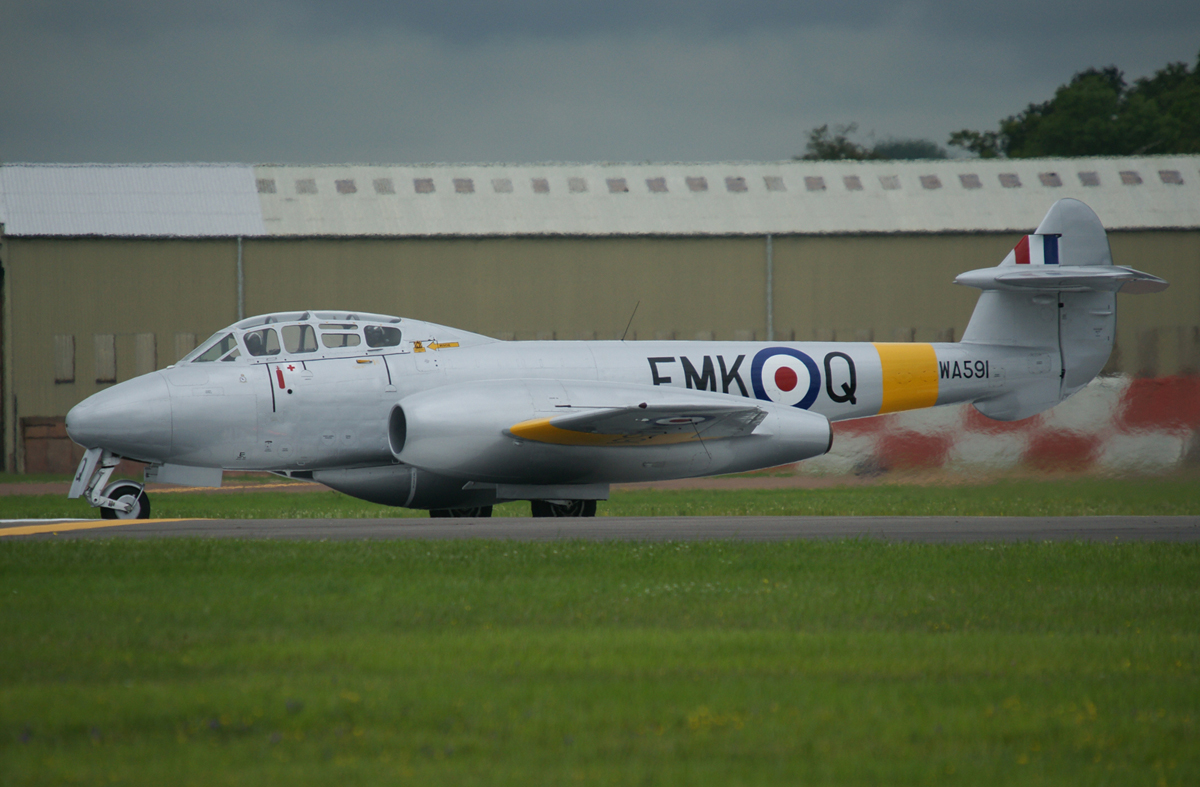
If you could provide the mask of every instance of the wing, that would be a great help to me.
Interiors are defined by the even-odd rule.
[[[738,437],[750,435],[766,416],[766,411],[753,405],[644,404],[615,408],[600,408],[520,422],[507,429],[506,433],[515,438],[557,445],[601,446],[660,445]]]

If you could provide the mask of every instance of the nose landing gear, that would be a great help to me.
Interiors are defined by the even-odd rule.
[[[93,507],[100,507],[102,519],[148,519],[150,514],[150,504],[143,485],[132,481],[118,481],[105,486],[119,462],[120,458],[100,448],[93,448],[86,451],[75,476],[68,498],[85,497]]]
[[[118,481],[108,486],[104,491],[102,496],[106,501],[122,504],[124,510],[102,506],[100,512],[102,519],[148,519],[150,515],[150,502],[142,485],[129,481]]]

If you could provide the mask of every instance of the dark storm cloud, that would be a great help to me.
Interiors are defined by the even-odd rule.
[[[1003,4],[772,2],[768,0],[668,2],[550,2],[546,0],[330,3],[313,0],[200,0],[185,4],[149,0],[0,0],[0,21],[7,35],[0,52],[0,161],[458,161],[778,159],[802,152],[807,128],[857,121],[863,135],[945,138],[953,129],[994,127],[998,119],[1048,97],[1077,70],[1114,64],[1136,78],[1178,59],[1194,63],[1200,43],[1200,4],[1158,0],[1137,4],[1101,0],[1079,13],[1077,3],[1017,1]]]
[[[862,30],[899,17],[932,30],[968,38],[1023,34],[1040,47],[1052,48],[1060,38],[1103,31],[1118,32],[1200,26],[1200,4],[1190,0],[1155,0],[1133,3],[1123,0],[1094,0],[1086,5],[1019,0],[1002,3],[899,3],[883,0],[838,3],[825,0],[659,0],[587,0],[579,3],[560,0],[453,0],[429,1],[359,0],[341,3],[324,0],[272,0],[256,3],[210,0],[185,3],[164,3],[153,0],[8,0],[0,4],[9,19],[64,31],[84,32],[102,30],[142,33],[175,27],[235,25],[256,17],[269,16],[281,27],[302,29],[311,34],[391,28],[422,33],[461,43],[499,37],[523,36],[573,38],[615,33],[676,31],[716,37],[749,31],[828,26]]]

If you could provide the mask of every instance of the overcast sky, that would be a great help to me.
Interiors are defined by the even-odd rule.
[[[809,128],[857,121],[861,138],[922,137],[944,144],[953,129],[995,129],[999,119],[1049,97],[1078,70],[1115,64],[1132,80],[1180,59],[1194,66],[1200,47],[1200,3],[1195,0],[1119,0],[964,3],[812,2],[808,0],[608,0],[604,2],[557,0],[369,0],[332,3],[315,0],[191,0],[0,0],[0,161],[113,162],[207,161],[309,163],[776,160],[802,153]]]

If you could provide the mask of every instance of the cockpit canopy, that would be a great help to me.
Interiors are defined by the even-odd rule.
[[[301,356],[326,357],[334,355],[367,353],[400,346],[402,340],[401,319],[393,316],[364,313],[321,311],[308,311],[267,314],[246,319],[218,332],[182,359],[178,363],[229,362],[239,360],[272,359],[277,356]]]

